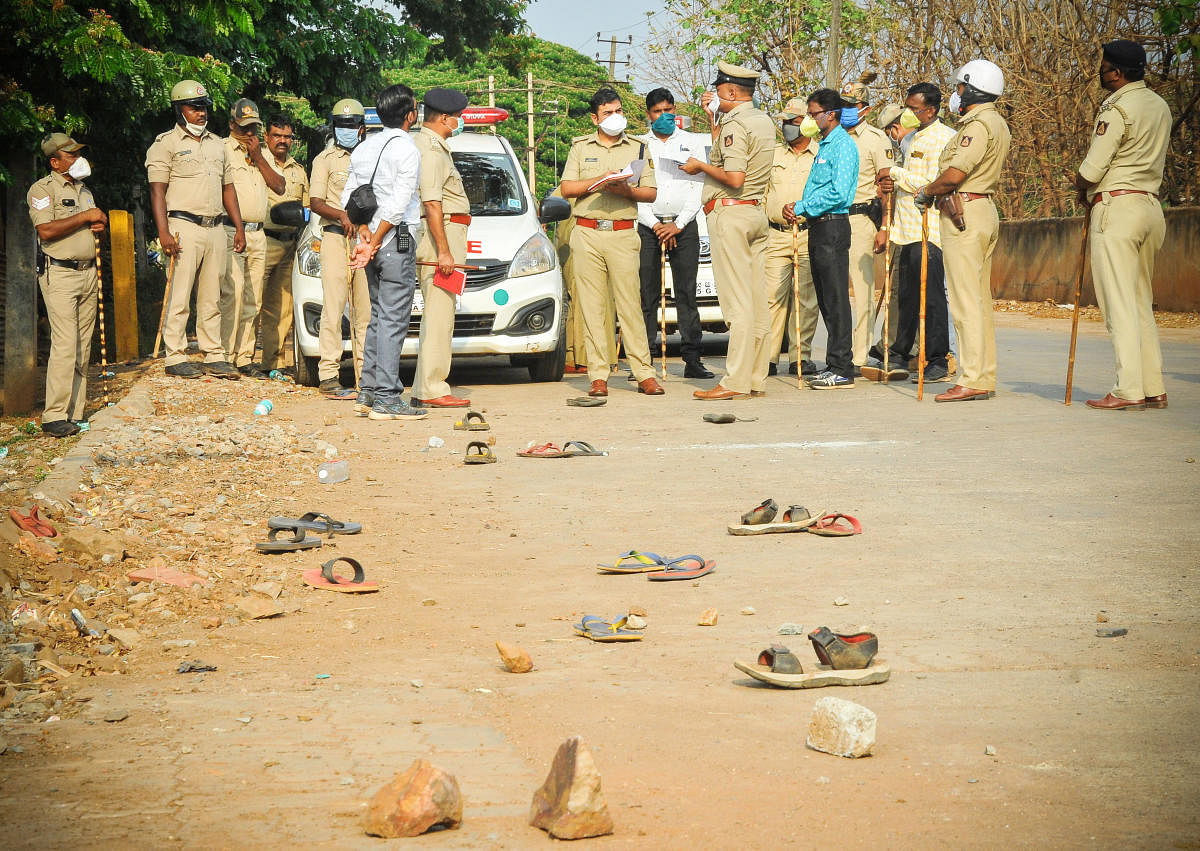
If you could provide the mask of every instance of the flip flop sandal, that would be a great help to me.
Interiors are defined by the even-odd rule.
[[[455,422],[453,428],[456,430],[481,431],[487,431],[491,428],[481,413],[473,411],[468,411],[461,420]]]
[[[255,547],[259,552],[268,553],[290,552],[316,548],[320,548],[323,544],[319,537],[308,537],[303,529],[284,529],[274,528],[269,531],[268,542],[255,542]],[[291,532],[293,536],[290,540],[278,541],[277,537],[281,532]]]
[[[878,651],[878,640],[875,634],[868,632],[853,634],[836,634],[823,626],[808,635],[815,652],[821,663],[835,670],[854,670],[868,668]]]
[[[735,660],[734,667],[756,680],[776,687],[793,689],[814,688],[839,685],[844,686],[858,686],[876,684],[886,682],[890,676],[890,666],[885,662],[878,662],[871,667],[859,670],[838,670],[822,665],[807,673],[779,673],[772,671],[770,665],[761,663],[764,656],[760,655],[758,665]]]
[[[816,523],[823,513],[811,513],[802,506],[792,505],[780,515],[779,521],[754,524],[732,525],[728,527],[728,534],[739,536],[806,531],[811,526]]]
[[[607,451],[598,450],[588,442],[573,440],[565,443],[561,455],[548,457],[562,457],[566,458],[577,457],[600,457],[609,455]]]
[[[562,451],[555,443],[547,443],[529,447],[515,453],[520,457],[561,457]]]
[[[277,516],[268,519],[268,527],[272,529],[289,530],[301,529],[329,535],[340,534],[359,534],[362,530],[361,524],[356,522],[343,522],[335,520],[326,514],[310,511],[298,518]]]
[[[769,523],[773,520],[776,515],[778,510],[778,506],[774,499],[768,498],[759,505],[742,515],[741,520],[743,525],[753,525]]]
[[[594,397],[584,396],[582,397],[575,397],[567,399],[566,404],[569,406],[589,408],[603,406],[607,404],[607,397]]]
[[[817,521],[804,531],[821,536],[832,537],[838,537],[862,534],[862,527],[860,522],[852,516],[839,513],[829,513],[819,517]]]
[[[321,568],[303,572],[302,578],[306,585],[319,589],[347,593],[363,593],[379,591],[378,582],[366,582],[361,564],[355,559],[348,557],[337,557],[324,563]],[[338,562],[345,562],[353,568],[354,574],[352,579],[333,573],[333,567]]]
[[[759,419],[756,417],[738,417],[733,414],[727,413],[705,413],[702,418],[706,422],[718,424],[726,424],[736,422],[753,422]]]
[[[52,525],[38,516],[39,506],[34,504],[27,515],[21,513],[15,508],[9,509],[9,515],[16,525],[23,530],[27,531],[38,537],[55,537],[59,534]]]
[[[584,616],[580,623],[573,625],[576,634],[597,642],[606,643],[639,641],[644,638],[640,632],[624,629],[625,617],[611,621],[595,616]]]
[[[799,660],[786,646],[774,644],[762,651],[758,657],[757,664],[776,674],[798,674],[803,673],[803,668]]]
[[[647,573],[647,579],[651,581],[668,581],[698,578],[712,572],[715,568],[715,561],[710,560],[706,561],[698,555],[688,555],[675,559],[671,559],[662,571]]]
[[[611,574],[644,573],[664,569],[670,562],[659,555],[651,552],[643,552],[631,550],[620,555],[613,564],[597,563],[598,572]]]
[[[473,441],[468,444],[464,458],[463,463],[470,465],[495,463],[497,459],[488,444],[480,441]],[[475,449],[473,454],[471,449]]]

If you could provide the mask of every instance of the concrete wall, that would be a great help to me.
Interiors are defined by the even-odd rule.
[[[1072,303],[1079,260],[1082,218],[1069,219],[1044,219],[1002,222],[992,270],[992,290],[996,298],[1038,302],[1048,300],[1063,304]],[[1156,258],[1153,286],[1156,308],[1169,311],[1200,311],[1200,207],[1182,207],[1165,210],[1166,239]],[[1091,279],[1090,258],[1081,301],[1086,305],[1096,305]]]

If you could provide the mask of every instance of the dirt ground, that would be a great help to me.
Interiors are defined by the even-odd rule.
[[[43,488],[72,498],[66,514],[120,532],[130,556],[121,564],[66,555],[40,561],[0,542],[0,562],[14,585],[5,612],[29,602],[43,620],[0,641],[40,640],[61,669],[8,694],[0,728],[0,817],[7,847],[372,847],[360,824],[370,794],[418,757],[456,774],[466,800],[463,827],[411,841],[427,848],[541,848],[548,838],[527,824],[530,801],[562,739],[577,733],[593,749],[616,826],[597,846],[638,848],[921,847],[1200,847],[1200,522],[1200,329],[1164,329],[1169,409],[1102,414],[1082,405],[1110,387],[1112,352],[1101,325],[1082,326],[1073,406],[1060,404],[1069,320],[997,314],[1001,387],[992,402],[939,406],[908,383],[833,393],[795,389],[794,379],[770,379],[767,398],[716,405],[695,402],[676,358],[662,398],[641,397],[618,375],[606,408],[567,408],[586,377],[536,386],[500,361],[466,362],[451,377],[493,424],[498,464],[463,467],[467,433],[454,431],[451,411],[414,423],[372,422],[307,390],[259,382],[168,382],[157,365],[133,386],[151,400],[153,412],[100,425],[42,480],[0,495],[6,507]],[[815,662],[805,637],[776,635],[781,623],[876,631],[893,676],[883,685],[791,691],[760,687],[732,667],[776,641]],[[850,761],[805,748],[812,704],[826,694],[858,701],[878,714],[878,742],[872,757]],[[763,498],[856,515],[865,533],[837,540],[803,534],[732,538],[724,527]],[[320,551],[266,557],[252,551],[270,516],[312,509],[363,522],[364,534],[332,538]],[[716,559],[717,571],[695,582],[652,583],[639,576],[598,575],[594,566],[632,548]],[[333,555],[353,555],[383,587],[379,594],[339,595],[307,588],[299,576]],[[633,605],[649,612],[643,642],[604,646],[573,635],[570,624],[584,614],[619,615]],[[131,651],[73,637],[60,615],[72,607],[142,634]],[[123,573],[156,558],[207,580],[195,591],[128,585]],[[554,461],[514,457],[530,441],[590,440],[610,456]],[[277,581],[282,617],[249,621],[237,603]],[[514,676],[501,668],[494,641],[518,643],[534,657],[534,671]],[[323,487],[315,476],[330,447],[351,465],[350,481]],[[715,409],[758,420],[713,426],[700,417]],[[189,659],[217,666],[213,673],[175,673]],[[110,459],[73,474],[80,453]],[[250,413],[263,396],[276,403],[269,418]],[[707,607],[721,612],[715,627],[696,625]],[[1125,637],[1098,638],[1097,627],[1127,627]]]

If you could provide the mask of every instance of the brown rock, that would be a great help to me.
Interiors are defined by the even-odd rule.
[[[121,561],[125,556],[126,550],[122,541],[116,536],[91,526],[83,526],[70,529],[60,536],[61,545],[65,551],[88,555],[99,561],[108,555],[111,561]]]
[[[522,673],[529,672],[534,666],[528,653],[518,646],[500,641],[496,641],[496,647],[507,670],[513,673]]]
[[[19,684],[26,682],[25,669],[24,664],[21,659],[11,659],[0,671],[0,681]]]
[[[142,637],[136,629],[112,628],[107,631],[107,636],[117,642],[122,648],[129,649],[133,649],[140,642]]]
[[[550,836],[560,839],[576,839],[612,834],[614,825],[601,788],[601,779],[590,751],[577,735],[566,740],[558,749],[546,781],[534,795],[531,808],[530,824],[548,832]]]
[[[390,838],[419,836],[437,825],[456,830],[461,825],[463,804],[457,781],[454,777],[424,760],[418,759],[406,770],[376,792],[369,803],[364,828],[366,834]]]
[[[204,629],[214,629],[220,626],[222,621],[219,616],[210,616],[202,618],[201,624]]]
[[[27,532],[21,532],[17,541],[17,548],[33,559],[42,563],[51,563],[58,560],[59,556],[55,548],[43,538],[39,538]]]
[[[628,610],[628,614],[644,618],[648,618],[648,612],[643,606],[630,606]]]
[[[718,620],[718,612],[716,608],[708,608],[703,612],[698,621],[698,625],[705,626],[715,626]]]
[[[237,600],[237,607],[245,616],[251,619],[257,619],[275,617],[284,613],[278,604],[272,600],[256,597],[245,597]]]

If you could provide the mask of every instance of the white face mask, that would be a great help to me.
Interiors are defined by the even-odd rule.
[[[961,114],[960,108],[961,106],[960,96],[956,90],[949,98],[948,109],[951,114],[957,116]]]
[[[627,128],[627,120],[624,115],[617,113],[609,115],[599,123],[599,129],[609,136],[615,137],[620,135]]]
[[[715,95],[709,103],[707,108],[710,113],[716,118],[720,107],[721,99],[719,95]]]
[[[82,180],[87,178],[93,173],[90,164],[86,158],[82,157],[78,157],[69,168],[67,174],[72,178],[76,180]]]
[[[206,132],[206,123],[198,125],[186,121],[184,125],[186,131],[193,136],[200,137]]]

